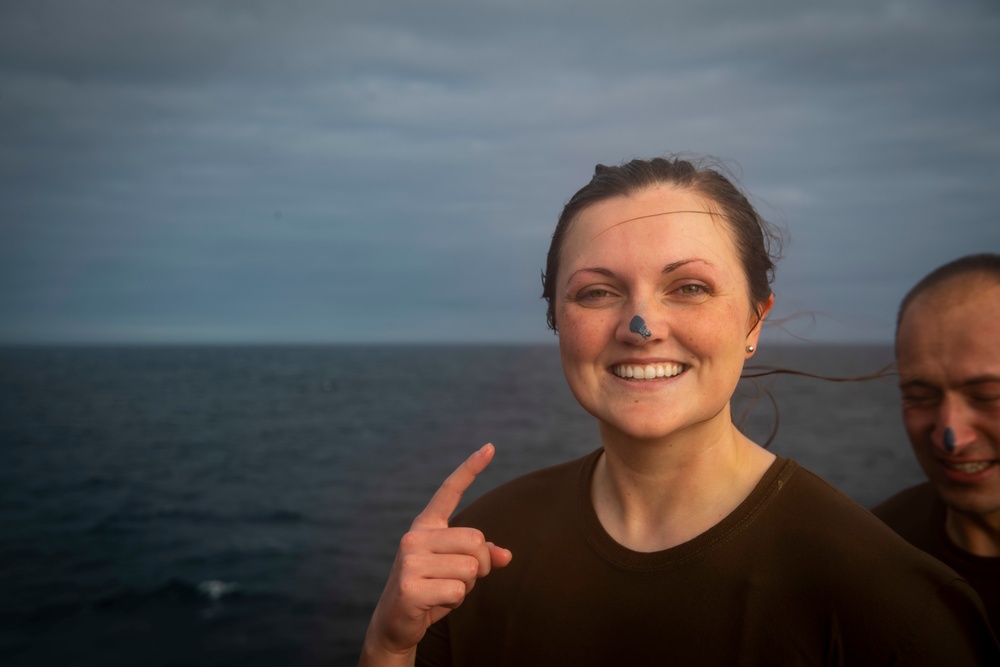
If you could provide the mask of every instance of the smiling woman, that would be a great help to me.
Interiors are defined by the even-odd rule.
[[[772,295],[760,304],[751,304],[747,280],[727,226],[695,192],[669,184],[648,186],[632,195],[600,201],[581,211],[563,239],[559,271],[554,277],[556,322],[561,324],[560,347],[563,365],[570,388],[582,406],[601,421],[603,438],[631,437],[644,439],[687,434],[714,442],[733,426],[727,408],[749,353],[747,347],[757,342],[761,321],[771,307]],[[640,313],[652,335],[639,339],[629,328],[629,313]],[[620,367],[635,369],[631,378],[613,372]],[[664,366],[681,372],[659,375],[656,369]],[[760,462],[764,468],[774,457],[764,456]]]
[[[491,665],[828,664],[995,665],[1000,655],[976,595],[953,572],[908,546],[865,510],[791,460],[776,456],[744,436],[733,423],[729,405],[746,360],[756,352],[762,322],[774,303],[769,229],[740,191],[718,171],[678,159],[658,159],[596,169],[593,179],[567,203],[553,236],[544,283],[549,325],[557,331],[564,374],[577,401],[597,419],[603,446],[584,458],[530,474],[493,490],[451,519],[462,495],[495,454],[491,444],[474,453],[443,484],[403,539],[366,636],[360,664]]]

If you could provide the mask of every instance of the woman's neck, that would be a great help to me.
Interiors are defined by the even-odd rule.
[[[688,541],[706,531],[731,513],[752,491],[776,457],[744,437],[729,420],[721,426],[709,426],[658,441],[635,441],[601,426],[605,450],[598,463],[591,483],[593,504],[598,517],[607,532],[620,544],[635,551],[648,552],[664,550]]]

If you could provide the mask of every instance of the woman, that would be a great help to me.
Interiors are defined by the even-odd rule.
[[[1000,664],[1000,655],[974,592],[952,572],[905,544],[862,508],[790,460],[777,457],[746,438],[732,423],[729,404],[745,363],[755,352],[762,323],[773,303],[767,226],[742,194],[721,174],[680,159],[655,159],[596,169],[593,179],[567,203],[552,239],[544,283],[550,326],[557,331],[565,376],[576,399],[598,420],[603,447],[584,458],[527,475],[487,493],[448,523],[463,493],[494,456],[491,444],[477,451],[447,479],[405,536],[366,635],[361,664],[528,665]]]

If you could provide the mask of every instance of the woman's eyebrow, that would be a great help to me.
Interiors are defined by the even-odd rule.
[[[676,261],[665,265],[661,271],[661,274],[666,275],[688,264],[695,263],[702,263],[713,268],[716,266],[710,261],[702,258],[689,258]],[[571,280],[576,276],[582,273],[593,273],[613,278],[617,276],[615,272],[605,267],[598,266],[594,267],[584,267],[573,272],[567,280]]]
[[[614,277],[617,275],[611,270],[604,267],[584,267],[575,271],[568,277],[567,282],[571,281],[576,276],[582,273],[594,273],[610,277]]]
[[[715,266],[713,263],[705,259],[699,258],[690,258],[681,260],[665,265],[661,272],[663,274],[668,274],[688,264],[695,263],[702,263],[714,268]]]

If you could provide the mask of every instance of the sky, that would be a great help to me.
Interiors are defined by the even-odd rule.
[[[545,325],[540,276],[555,221],[566,200],[589,180],[595,166],[679,152],[720,158],[733,169],[761,212],[786,232],[774,286],[776,305],[762,341],[890,342],[898,301],[915,281],[939,264],[971,252],[1000,251],[1000,5],[994,0],[843,1],[477,0],[98,1],[5,0],[0,6],[0,343],[256,343],[555,342]]]

